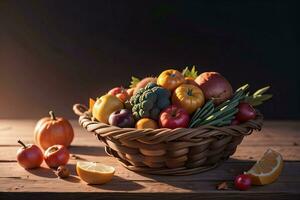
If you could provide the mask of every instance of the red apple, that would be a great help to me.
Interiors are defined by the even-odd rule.
[[[238,106],[238,113],[236,115],[236,120],[240,122],[240,123],[245,122],[249,120],[257,118],[256,117],[256,112],[254,108],[248,103],[244,102],[241,102]]]
[[[116,87],[112,89],[107,93],[110,94],[119,98],[123,103],[127,100],[128,100],[130,96],[128,95],[130,94],[128,94],[126,89],[122,87]]]
[[[25,145],[21,140],[17,140],[19,141],[17,142],[23,146],[17,151],[17,160],[20,166],[21,166],[26,169],[30,169],[39,167],[42,164],[43,160],[43,154],[39,147],[33,144],[29,144]]]
[[[175,105],[170,105],[161,112],[159,118],[159,123],[160,127],[165,128],[175,129],[176,128],[184,128],[188,127],[189,122],[190,118],[189,115],[186,110],[182,108]]]
[[[60,166],[61,165],[66,165],[69,159],[69,152],[67,148],[62,145],[53,145],[46,150],[44,154],[44,158],[47,165],[51,168],[56,168]]]

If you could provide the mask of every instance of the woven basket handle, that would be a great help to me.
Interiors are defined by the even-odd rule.
[[[85,112],[89,110],[88,109],[85,105],[81,104],[74,104],[73,106],[73,110],[76,115],[80,116],[84,115]]]

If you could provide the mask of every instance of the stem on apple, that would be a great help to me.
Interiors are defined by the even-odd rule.
[[[56,117],[53,111],[49,111],[49,114],[52,120],[56,120]]]
[[[28,147],[20,140],[16,141],[20,144],[26,149]]]
[[[52,153],[58,150],[59,148],[57,146],[53,146],[49,149],[49,153]]]

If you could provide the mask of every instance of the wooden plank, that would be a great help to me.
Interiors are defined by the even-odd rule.
[[[214,193],[204,191],[200,194],[195,192],[183,193],[151,193],[151,195],[148,193],[144,193],[140,192],[133,195],[132,193],[122,192],[107,193],[103,192],[101,194],[98,192],[80,193],[82,192],[67,192],[69,193],[59,192],[52,193],[46,192],[38,192],[34,193],[22,192],[13,193],[9,192],[4,193],[0,193],[0,197],[6,200],[25,199],[36,199],[37,197],[44,200],[61,199],[68,199],[79,200],[86,199],[90,200],[95,199],[100,200],[104,199],[117,200],[126,200],[137,199],[141,200],[166,199],[171,200],[194,199],[217,200],[230,200],[235,199],[246,200],[261,199],[282,200],[286,200],[299,199],[299,193],[293,193],[279,192],[275,191],[271,193],[255,193],[235,192],[233,193],[225,191],[212,192]]]
[[[138,174],[134,172],[127,170],[113,159],[108,157],[102,157],[95,160],[116,167],[116,176],[121,177],[127,180],[152,181],[154,180],[162,182],[185,181],[214,181],[229,180],[233,180],[235,176],[242,173],[250,168],[255,162],[226,162],[221,165],[213,170],[190,176],[159,176],[144,174]],[[0,178],[12,178],[28,180],[41,180],[57,178],[54,172],[51,168],[50,170],[43,162],[42,168],[34,169],[30,170],[26,170],[22,168],[15,162],[11,162],[9,163],[0,163]],[[284,168],[279,179],[280,182],[300,182],[300,162],[284,162]],[[76,160],[71,160],[68,165],[72,175],[77,176],[75,169]]]
[[[154,179],[143,180],[135,180],[116,175],[110,183],[102,185],[88,185],[80,180],[78,177],[74,176],[68,179],[59,179],[53,176],[42,179],[32,179],[29,177],[24,177],[20,178],[16,177],[0,177],[0,191],[35,192],[37,191],[42,192],[96,192],[106,192],[125,191],[134,193],[139,192],[149,193],[158,192],[163,192],[167,193],[174,192],[200,192],[217,192],[216,187],[220,180],[197,179],[192,180],[188,179],[183,179],[180,177],[171,177],[165,176],[164,180],[161,176],[157,176],[157,180],[154,176],[150,176]],[[295,178],[294,181],[278,181],[272,184],[264,186],[253,186],[250,190],[244,193],[252,193],[257,192],[268,193],[276,191],[279,192],[296,192],[300,187],[300,181]],[[239,192],[233,188],[232,178],[231,180],[227,180],[231,190],[225,192]]]

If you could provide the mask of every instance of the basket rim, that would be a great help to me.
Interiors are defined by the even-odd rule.
[[[147,131],[160,131],[158,132],[166,131],[170,131],[179,130],[184,131],[202,129],[208,129],[221,130],[225,128],[232,128],[245,127],[243,128],[249,127],[253,127],[253,125],[258,124],[257,128],[253,129],[260,130],[263,123],[263,116],[261,112],[257,109],[255,109],[256,111],[256,118],[252,120],[250,120],[241,124],[235,125],[230,125],[218,127],[217,126],[205,125],[194,128],[177,128],[173,129],[167,128],[163,128],[151,129],[153,128],[141,129]],[[127,131],[142,130],[140,129],[132,128],[123,128],[116,126],[111,125],[104,123],[92,118],[91,112],[89,110],[84,104],[74,104],[73,109],[74,113],[80,117],[80,118],[89,119],[90,122],[97,123],[104,126],[108,127],[112,127],[115,129]]]
[[[172,129],[166,128],[150,129],[122,128],[97,121],[92,119],[91,113],[85,105],[79,104],[74,104],[73,109],[75,113],[79,116],[79,124],[89,131],[94,133],[103,137],[112,137],[119,140],[133,140],[138,138],[144,140],[142,141],[146,143],[150,142],[152,144],[156,143],[162,140],[172,141],[182,137],[179,137],[180,134],[185,136],[189,138],[188,141],[192,138],[199,138],[192,141],[199,141],[204,138],[207,138],[211,136],[224,136],[222,135],[241,136],[250,135],[254,129],[260,131],[263,124],[263,116],[258,109],[257,114],[255,120],[250,120],[241,124],[224,126],[221,127],[206,125],[195,128],[180,128]],[[138,137],[136,133],[140,133]]]

